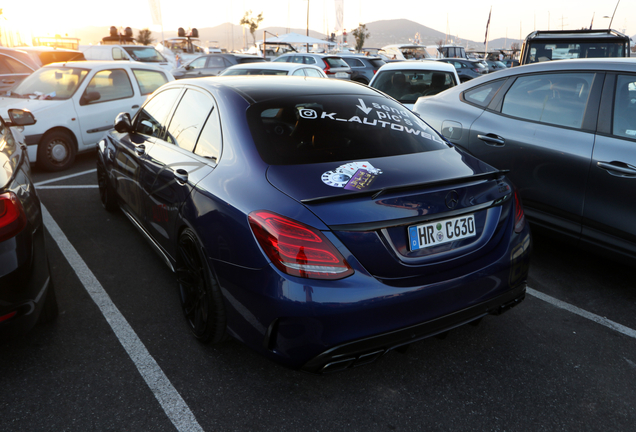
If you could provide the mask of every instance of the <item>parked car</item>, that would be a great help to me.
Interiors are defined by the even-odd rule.
[[[170,73],[157,67],[137,62],[103,62],[86,61],[49,64],[39,69],[0,99],[0,112],[6,118],[7,110],[11,108],[29,109],[38,118],[37,124],[25,126],[24,133],[30,160],[37,163],[44,169],[54,171],[67,169],[72,165],[77,153],[93,150],[106,131],[112,128],[112,117],[123,111],[134,114],[152,92],[163,84],[174,79]]]
[[[413,43],[407,44],[395,44],[382,47],[377,53],[391,60],[417,60],[432,59],[433,57],[426,46]]]
[[[95,45],[82,47],[84,56],[87,60],[106,61],[136,61],[150,64],[161,67],[169,71],[173,70],[176,66],[176,63],[170,61],[165,57],[153,46],[136,45],[132,44],[128,45],[116,45],[111,44],[107,45]]]
[[[507,68],[516,67],[514,66],[519,66],[520,64],[518,60],[509,59],[505,59],[501,62],[503,62]]]
[[[488,67],[488,72],[490,73],[495,72],[506,69],[508,67],[502,61],[494,60],[486,60],[486,63]]]
[[[177,79],[213,76],[219,75],[223,71],[230,66],[238,64],[259,63],[264,63],[265,59],[254,55],[244,54],[217,54],[219,53],[201,56],[191,61],[172,71],[173,76]]]
[[[591,59],[562,62],[548,62],[512,68],[430,98],[418,100],[414,109],[448,139],[497,168],[510,170],[509,176],[518,188],[529,219],[534,224],[571,239],[595,252],[612,252],[620,258],[636,258],[636,201],[628,198],[635,192],[636,162],[636,62],[632,59]]]
[[[273,62],[287,62],[312,65],[315,65],[323,70],[328,77],[332,78],[350,80],[352,73],[351,69],[345,61],[340,56],[324,54],[308,53],[287,53],[276,58]]]
[[[12,126],[21,127],[34,124],[35,120],[31,113],[21,110],[11,110],[9,113],[10,123],[0,119],[0,164],[3,168],[0,172],[0,339],[22,335],[39,322],[43,323],[54,319],[59,313],[53,284],[49,270],[45,245],[45,235],[40,202],[31,179],[30,166],[21,134],[17,131],[12,130]]]
[[[258,63],[248,63],[231,66],[220,73],[220,76],[235,75],[278,75],[303,76],[319,78],[327,78],[327,75],[318,66],[292,63],[256,62]]]
[[[17,85],[32,73],[39,67],[33,62],[28,54],[24,52],[10,48],[0,48],[0,93],[4,93]]]
[[[454,66],[442,62],[432,61],[405,61],[386,64],[380,68],[370,83],[370,87],[375,88],[389,95],[411,109],[419,97],[433,95],[459,84],[459,78]]]
[[[267,76],[227,76],[177,81],[159,88],[132,120],[126,112],[115,119],[115,128],[98,145],[97,169],[101,201],[107,210],[121,208],[175,273],[185,316],[196,339],[219,343],[229,334],[262,354],[285,365],[314,373],[331,372],[371,362],[391,350],[512,307],[523,300],[531,242],[520,202],[505,175],[446,142],[414,113],[375,89],[342,80]]]
[[[86,59],[81,51],[44,46],[38,46],[36,47],[20,47],[19,50],[27,53],[35,64],[39,67],[57,62],[82,61]]]
[[[439,59],[436,61],[448,63],[454,66],[456,70],[460,80],[462,83],[481,76],[488,73],[488,69],[485,61],[477,60],[451,59]]]
[[[631,42],[629,37],[615,30],[606,29],[585,30],[560,30],[534,31],[527,36],[522,46],[520,57],[520,64],[523,65],[538,62],[565,59],[588,58],[630,57],[630,46]]]
[[[376,73],[386,62],[377,56],[352,55],[340,54],[340,56],[349,66],[352,72],[351,79],[357,82],[368,85]]]

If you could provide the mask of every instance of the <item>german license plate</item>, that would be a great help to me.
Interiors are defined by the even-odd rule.
[[[423,224],[408,227],[410,250],[412,251],[439,245],[453,241],[475,236],[476,234],[474,215],[471,214]]]
[[[345,78],[349,75],[345,72],[337,72],[335,75],[336,78]]]

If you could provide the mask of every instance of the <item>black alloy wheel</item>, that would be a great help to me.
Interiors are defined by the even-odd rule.
[[[181,235],[178,243],[179,265],[177,273],[181,302],[184,314],[195,337],[202,342],[218,343],[226,339],[226,321],[222,295],[218,283],[208,267],[206,258],[193,231],[186,228]]]

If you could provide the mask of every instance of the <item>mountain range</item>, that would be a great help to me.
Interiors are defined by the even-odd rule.
[[[484,43],[447,36],[442,32],[436,30],[406,19],[398,19],[394,20],[384,20],[367,23],[366,27],[370,35],[365,42],[365,46],[380,48],[388,44],[409,43],[419,33],[421,44],[437,46],[439,42],[449,43],[453,42],[459,45],[465,46],[467,50],[483,51],[485,47]],[[251,46],[253,42],[252,35],[242,27],[228,22],[214,27],[198,28],[199,38],[205,45],[225,48],[229,51],[239,50],[245,46]],[[74,36],[80,38],[81,45],[98,44],[103,37],[109,35],[109,26],[99,27],[81,27],[74,32]],[[257,41],[262,39],[265,34],[267,38],[292,32],[305,35],[306,29],[295,29],[279,27],[268,27],[261,29],[257,29],[254,36]],[[488,50],[494,49],[509,48],[512,43],[521,43],[518,39],[497,38],[488,42]],[[326,39],[327,35],[309,29],[309,36],[320,39]],[[177,29],[163,32],[163,38],[176,37]],[[161,32],[151,32],[155,43],[159,42],[162,38]],[[355,45],[355,39],[350,33],[347,37],[347,41],[350,46]],[[138,35],[139,29],[133,29],[134,34]]]

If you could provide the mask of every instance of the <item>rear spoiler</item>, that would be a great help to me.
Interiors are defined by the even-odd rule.
[[[497,180],[502,178],[510,170],[499,170],[486,173],[463,177],[459,177],[445,180],[420,183],[394,187],[385,188],[367,191],[355,192],[332,196],[312,198],[301,200],[302,204],[318,204],[322,203],[370,196],[371,199],[375,199],[388,192],[398,192],[418,189],[429,186],[445,186],[455,184],[475,181],[492,180]]]

